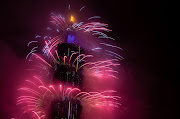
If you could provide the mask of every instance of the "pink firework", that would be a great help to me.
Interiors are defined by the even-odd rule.
[[[32,118],[45,119],[49,118],[48,117],[48,112],[52,102],[56,100],[63,101],[68,100],[66,101],[76,100],[80,101],[82,105],[83,106],[89,108],[89,107],[93,108],[108,109],[112,109],[115,107],[117,108],[120,104],[117,102],[120,97],[119,96],[107,95],[109,94],[117,92],[113,90],[109,90],[101,92],[83,92],[78,88],[67,88],[60,84],[56,85],[50,85],[46,86],[39,78],[35,77],[34,80],[26,80],[27,84],[27,87],[23,87],[18,89],[20,92],[21,90],[21,96],[19,96],[17,101],[17,105],[20,105],[24,111],[23,113],[32,113]]]

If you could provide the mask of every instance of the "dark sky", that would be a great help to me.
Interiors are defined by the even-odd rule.
[[[175,52],[177,45],[168,39],[168,0],[152,0],[150,1],[142,0],[73,0],[69,1],[63,0],[14,0],[6,0],[6,2],[1,4],[1,25],[0,56],[2,57],[0,60],[0,79],[1,99],[0,104],[4,104],[0,108],[0,118],[5,119],[9,119],[8,113],[10,112],[6,106],[13,105],[12,101],[2,102],[11,97],[5,93],[11,92],[12,88],[8,89],[5,85],[8,85],[12,87],[18,83],[12,78],[12,76],[16,77],[16,73],[20,78],[18,70],[19,71],[25,67],[21,66],[25,61],[25,57],[29,51],[27,48],[27,43],[31,40],[46,27],[49,21],[49,14],[52,12],[65,12],[69,3],[73,9],[78,9],[85,5],[86,7],[81,15],[88,17],[98,15],[102,17],[105,22],[109,24],[110,27],[113,31],[112,35],[123,49],[123,55],[125,59],[122,64],[128,78],[124,83],[127,87],[123,89],[122,93],[127,93],[126,96],[133,100],[139,100],[139,102],[145,102],[141,105],[146,105],[138,108],[141,111],[136,114],[132,113],[136,109],[132,106],[135,109],[130,109],[132,112],[126,113],[128,114],[121,119],[160,119],[173,118],[173,110],[171,100],[173,96],[172,84],[173,84],[176,72],[175,57],[177,56]],[[22,64],[19,67],[18,64]]]

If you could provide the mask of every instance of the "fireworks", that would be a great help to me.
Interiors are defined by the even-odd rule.
[[[39,39],[43,39],[44,45],[42,49],[42,54],[36,53],[39,47],[37,46],[33,47],[29,54],[27,55],[26,59],[36,62],[37,65],[35,67],[37,71],[41,72],[30,80],[26,80],[27,84],[23,87],[18,89],[21,93],[17,101],[17,105],[20,105],[24,111],[23,113],[32,113],[32,118],[45,119],[64,118],[71,119],[79,119],[83,108],[96,108],[96,109],[104,107],[103,110],[110,109],[114,109],[114,107],[119,107],[120,103],[118,102],[119,96],[112,95],[117,92],[113,90],[108,90],[97,92],[91,92],[83,91],[87,87],[83,87],[87,80],[107,80],[112,81],[118,79],[118,71],[114,69],[120,65],[119,61],[124,58],[115,51],[123,49],[119,47],[108,43],[103,42],[104,39],[115,40],[104,33],[112,31],[108,28],[108,24],[97,22],[90,22],[86,23],[82,22],[77,22],[76,18],[72,14],[69,20],[64,17],[60,15],[56,15],[52,12],[52,18],[51,22],[54,27],[48,27],[47,30],[52,32],[54,28],[57,35],[51,37],[54,33],[49,35],[43,36],[37,35],[35,38],[38,40],[30,41],[27,46],[29,47],[32,43],[37,43]],[[87,19],[89,21],[92,19],[102,18],[99,16],[94,16]],[[83,7],[79,10],[81,11],[85,8]],[[70,6],[67,7],[70,9]]]
[[[101,92],[83,92],[78,88],[67,88],[60,84],[46,86],[39,78],[35,77],[34,77],[32,81],[31,80],[27,80],[25,81],[29,83],[28,87],[19,88],[18,90],[22,92],[22,95],[18,97],[17,104],[17,105],[21,105],[24,112],[22,113],[32,113],[32,117],[38,117],[39,119],[43,119],[48,118],[47,116],[50,108],[53,102],[54,103],[56,101],[64,103],[68,102],[73,104],[75,100],[76,101],[79,101],[79,105],[80,104],[83,106],[90,106],[95,108],[100,107],[109,107],[113,108],[114,107],[118,107],[120,104],[116,101],[121,97],[117,96],[109,95],[106,94],[113,93],[117,92],[113,90],[109,90]],[[70,106],[70,103],[67,110],[72,110],[73,107]],[[70,116],[73,117],[74,113],[73,113],[70,111],[70,113],[68,117]]]

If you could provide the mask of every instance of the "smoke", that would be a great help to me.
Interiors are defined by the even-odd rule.
[[[0,118],[3,119],[8,119],[16,117],[21,119],[22,114],[21,114],[19,109],[16,105],[17,92],[17,88],[19,87],[21,83],[25,78],[29,76],[26,72],[25,68],[27,65],[25,59],[26,58],[18,58],[20,57],[16,56],[16,52],[9,46],[6,43],[0,42],[0,48],[1,46],[0,54],[1,58],[0,59],[0,92],[1,96],[0,101],[0,107],[1,109],[0,114]]]

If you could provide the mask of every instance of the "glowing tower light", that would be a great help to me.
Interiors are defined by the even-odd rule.
[[[74,15],[73,17],[71,14],[70,21],[74,23],[75,21]]]

